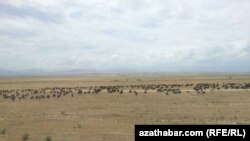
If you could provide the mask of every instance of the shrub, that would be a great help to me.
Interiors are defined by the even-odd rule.
[[[6,129],[2,129],[4,130],[1,130],[0,134],[5,134],[6,133]]]
[[[25,133],[24,135],[23,133],[22,140],[25,141],[29,139],[29,134]]]
[[[47,136],[46,139],[46,141],[52,141],[52,138],[49,136]]]
[[[82,127],[79,123],[77,126],[77,128],[81,128]]]

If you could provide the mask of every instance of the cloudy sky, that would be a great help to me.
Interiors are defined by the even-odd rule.
[[[105,72],[220,72],[250,72],[250,0],[156,0],[73,0],[6,0],[0,2],[0,69],[15,70],[36,70],[53,71],[76,70],[91,70]]]

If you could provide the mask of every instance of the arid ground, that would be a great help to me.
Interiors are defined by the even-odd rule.
[[[27,140],[38,141],[45,141],[50,139],[53,141],[129,141],[134,140],[134,125],[137,124],[250,124],[250,89],[247,87],[250,82],[250,75],[246,74],[147,74],[121,75],[109,74],[107,75],[58,76],[36,77],[0,77],[0,90],[2,93],[0,96],[0,141],[20,141],[25,140],[24,134],[28,135]],[[206,84],[216,84],[215,88],[205,88],[200,91],[193,90],[198,84],[206,86]],[[116,85],[115,92],[107,92],[107,87],[113,88]],[[93,93],[93,88],[98,90],[103,85],[103,90],[97,93]],[[62,88],[73,88],[73,91],[61,91]],[[35,90],[40,90],[45,87],[45,93],[36,92]],[[53,93],[60,91],[60,98],[57,93],[53,98]],[[169,87],[167,89],[161,87],[163,86]],[[230,88],[226,88],[228,83]],[[52,91],[53,88],[58,90]]]

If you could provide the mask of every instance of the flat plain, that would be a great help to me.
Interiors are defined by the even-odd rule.
[[[250,74],[135,74],[131,75],[127,74],[110,74],[102,75],[98,75],[51,76],[31,77],[0,77],[0,141],[20,141],[24,140],[24,134],[28,134],[27,140],[38,141],[47,141],[49,138],[53,141],[81,141],[85,140],[92,141],[127,141],[134,140],[134,125],[137,124],[250,124]]]

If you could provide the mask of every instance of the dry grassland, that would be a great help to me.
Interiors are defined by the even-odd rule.
[[[67,96],[59,98],[55,98],[35,100],[28,99],[11,101],[12,100],[6,100],[0,97],[0,141],[22,141],[25,133],[29,134],[28,140],[37,141],[46,141],[46,137],[50,136],[52,141],[127,141],[134,140],[134,125],[137,124],[250,124],[250,90],[243,90],[239,91],[209,91],[204,94],[198,94],[192,91],[188,93],[183,91],[181,94],[172,94],[168,95],[148,92],[147,95],[140,91],[137,96],[132,93],[125,92],[121,94],[117,93],[110,94],[106,93],[81,95]],[[216,75],[190,74],[186,75],[180,74],[156,74],[154,75],[139,74],[135,75],[95,75],[77,76],[29,77],[0,77],[0,90],[36,88],[55,87],[78,87],[124,85],[153,84],[184,84],[191,83],[195,84],[200,83],[250,83],[250,75],[233,75],[229,80],[229,75],[224,74]]]

